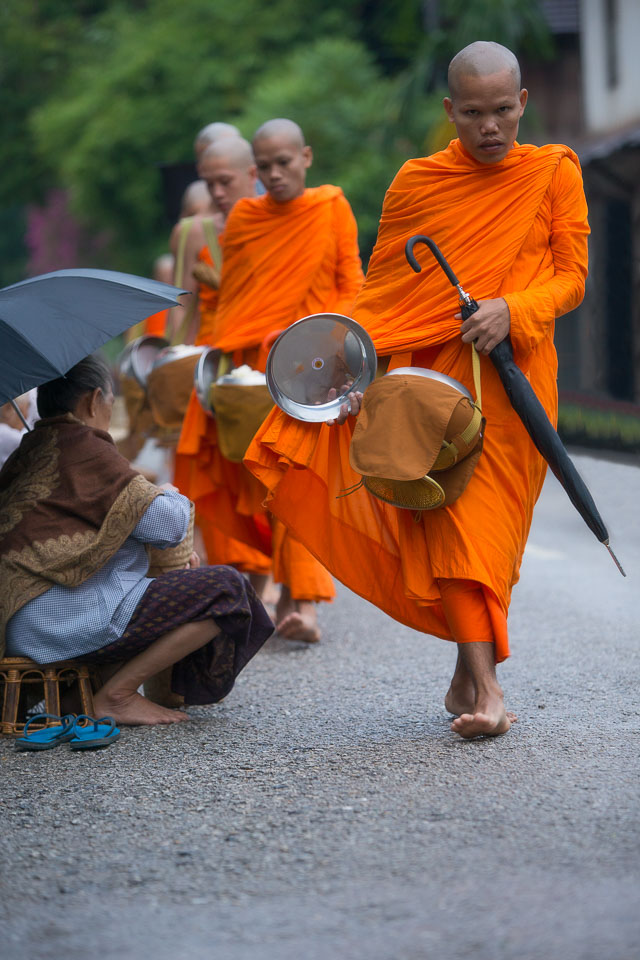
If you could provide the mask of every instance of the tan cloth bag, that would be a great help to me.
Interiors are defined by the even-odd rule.
[[[255,434],[274,405],[270,394],[266,385],[256,384],[248,384],[214,383],[211,388],[211,400],[217,425],[218,443],[222,454],[231,462],[241,462]]]
[[[193,388],[195,368],[199,359],[199,354],[192,354],[177,359],[152,370],[147,379],[147,396],[155,423],[165,429],[179,434]]]
[[[350,464],[363,478],[362,483],[369,492],[390,504],[413,510],[433,509],[452,503],[461,495],[470,479],[482,451],[484,424],[479,405],[479,364],[474,350],[474,374],[478,403],[474,403],[449,384],[418,375],[396,374],[378,379],[366,390],[350,446]]]

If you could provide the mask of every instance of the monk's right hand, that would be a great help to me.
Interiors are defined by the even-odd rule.
[[[330,426],[335,425],[340,425],[344,424],[349,416],[357,416],[360,411],[363,394],[360,392],[352,392],[347,395],[346,402],[341,405],[339,415],[334,419],[326,421],[326,424]],[[335,399],[337,394],[334,387],[329,390],[328,401]]]

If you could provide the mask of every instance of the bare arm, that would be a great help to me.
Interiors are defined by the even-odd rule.
[[[193,311],[197,314],[197,302],[193,306],[193,301],[197,301],[198,293],[198,283],[193,276],[193,269],[197,261],[198,253],[206,242],[200,218],[196,218],[187,227],[182,220],[174,226],[170,239],[170,250],[174,255],[176,263],[174,273],[174,284],[189,292],[192,296],[184,298],[184,307],[173,308],[169,315],[168,329],[172,338],[179,329],[184,319],[186,309]],[[181,232],[184,228],[188,229],[183,255],[180,263],[178,256]],[[197,322],[191,322],[190,327],[191,331],[197,330]],[[193,333],[188,340],[193,341]]]

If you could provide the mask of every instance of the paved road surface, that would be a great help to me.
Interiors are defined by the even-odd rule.
[[[71,754],[63,747],[46,754],[16,754],[6,739],[0,745],[3,876],[0,903],[3,960],[128,960],[132,958],[207,960],[365,960],[503,960],[635,960],[640,953],[638,838],[638,581],[640,574],[639,468],[582,457],[577,460],[604,512],[629,579],[623,580],[552,479],[546,483],[510,616],[513,657],[500,670],[509,705],[521,720],[505,738],[467,743],[452,735],[441,703],[455,655],[451,645],[403,629],[344,589],[323,618],[327,640],[313,648],[270,642],[242,677],[225,704],[193,710],[187,729],[129,729],[111,749],[86,755]]]

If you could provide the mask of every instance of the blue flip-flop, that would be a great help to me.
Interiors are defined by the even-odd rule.
[[[62,717],[45,713],[40,713],[31,717],[24,727],[22,736],[15,740],[16,749],[22,751],[38,751],[52,749],[60,744],[71,740],[74,735],[75,715],[69,714]],[[47,719],[55,720],[59,723],[28,734],[29,727],[35,722],[40,722]]]
[[[106,716],[97,720],[86,715],[79,715],[75,719],[69,744],[72,750],[82,750],[95,749],[108,746],[120,736],[120,731],[117,727],[113,717]],[[82,722],[89,722],[85,727]]]

